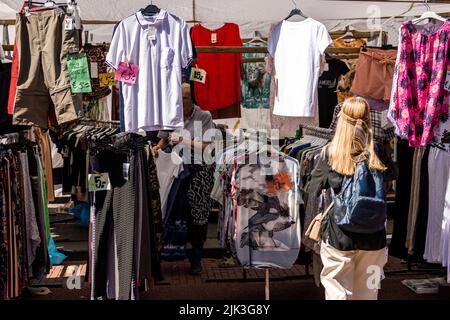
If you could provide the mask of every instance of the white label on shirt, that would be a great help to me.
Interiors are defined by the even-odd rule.
[[[324,65],[324,70],[325,72],[329,71],[329,65],[330,64],[326,63]]]
[[[70,17],[64,19],[64,30],[73,30],[74,28],[74,19]]]
[[[89,192],[103,191],[112,189],[111,188],[111,184],[109,178],[109,174],[107,173],[102,173],[98,174],[89,174],[88,177],[88,186]]]
[[[156,39],[156,28],[152,26],[153,27],[149,27],[147,35],[148,40],[151,41],[155,41]]]
[[[450,66],[447,71],[447,72],[444,88],[446,89],[444,90],[450,91]]]
[[[217,43],[217,33],[212,33],[211,36],[211,43]]]
[[[98,78],[98,63],[94,62],[93,61],[90,65],[90,72],[91,78]]]
[[[192,66],[191,71],[190,80],[192,81],[199,82],[204,84],[206,81],[207,72],[205,70],[193,67]]]

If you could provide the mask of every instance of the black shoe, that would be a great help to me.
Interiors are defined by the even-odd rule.
[[[189,272],[192,275],[197,275],[201,274],[202,270],[202,267],[201,262],[192,262],[191,265]]]

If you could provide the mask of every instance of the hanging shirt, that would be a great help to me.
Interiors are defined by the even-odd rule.
[[[320,127],[324,128],[328,128],[332,122],[334,110],[335,107],[338,103],[337,93],[336,91],[339,79],[350,71],[346,64],[342,61],[338,59],[332,59],[327,61],[328,66],[322,74],[319,79],[319,115]]]
[[[270,83],[271,79],[270,75],[266,70],[264,62],[259,62],[257,63],[245,63],[243,66],[243,79],[241,83],[242,95],[242,107],[250,109],[266,109],[270,108]],[[245,53],[242,58],[265,58],[267,54],[253,53]],[[249,42],[244,44],[245,47],[262,47],[267,45],[266,43],[258,41],[259,42]]]
[[[331,38],[323,24],[308,17],[305,21],[293,22],[284,20],[277,25],[274,30],[271,37],[268,48],[270,55],[274,58],[276,78],[278,83],[277,92],[274,109],[274,114],[282,116],[301,117],[314,117],[316,112],[318,89],[318,82],[320,73],[321,57],[325,50],[332,42]]]
[[[233,238],[238,258],[242,266],[281,268],[291,268],[298,256],[301,239],[299,213],[299,197],[298,188],[299,166],[297,161],[287,157],[282,160],[270,160],[269,165],[257,164],[238,166],[234,174],[234,184],[232,193],[234,201],[234,208],[235,216],[234,221],[235,229]]]
[[[450,80],[447,74],[450,61],[450,56],[448,52],[450,48],[450,22],[446,21],[441,25],[431,24],[420,26],[415,24],[411,21],[407,21],[400,27],[400,45],[394,75],[394,79],[388,116],[396,128],[396,134],[403,138],[408,140],[411,147],[418,147],[425,146],[434,137],[436,128],[440,122],[445,122],[449,116],[449,95],[444,84]]]
[[[144,131],[171,130],[183,127],[182,91],[181,87],[182,79],[182,68],[188,67],[193,57],[193,50],[188,27],[185,21],[161,9],[155,17],[145,17],[140,11],[121,21],[115,32],[105,62],[117,70],[119,63],[127,60],[131,64],[139,65],[138,77],[134,85],[123,83],[121,87],[124,101],[124,122],[126,131]],[[154,34],[154,39],[150,38]]]
[[[241,72],[240,74],[242,55],[239,53],[198,53],[198,59],[195,66],[206,71],[206,76],[205,83],[195,82],[194,89],[195,103],[204,110],[212,111],[213,118],[229,118],[240,117],[241,87],[240,89]],[[242,42],[240,36],[239,25],[232,23],[225,23],[225,25],[216,30],[210,30],[199,24],[192,28],[192,40],[195,46],[242,46]]]
[[[156,164],[159,183],[160,187],[159,192],[160,192],[162,217],[164,218],[166,213],[168,195],[169,195],[172,185],[174,181],[179,175],[183,170],[183,166],[182,159],[175,153],[167,153],[161,150],[158,151],[158,156],[156,159]]]

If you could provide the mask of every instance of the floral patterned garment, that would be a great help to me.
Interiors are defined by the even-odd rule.
[[[424,146],[433,139],[436,127],[447,120],[449,115],[449,93],[444,87],[450,60],[450,22],[446,21],[440,25],[431,23],[423,26],[416,25],[407,20],[400,28],[400,49],[398,54],[388,117],[395,127],[397,135],[408,140],[411,147],[417,147]]]

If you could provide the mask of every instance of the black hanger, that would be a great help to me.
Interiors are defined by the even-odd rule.
[[[142,14],[145,16],[152,16],[160,12],[160,8],[158,6],[154,5],[153,6],[153,1],[150,2],[152,3],[143,9],[141,9]]]
[[[298,15],[304,18],[308,18],[307,16],[303,14],[303,13],[297,6],[296,2],[293,0],[291,1],[293,2],[295,7],[290,13],[284,20],[287,20],[296,15]]]

